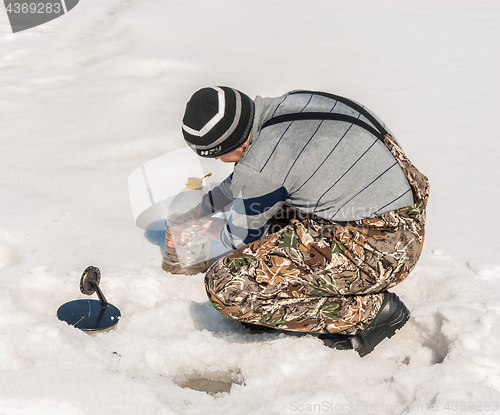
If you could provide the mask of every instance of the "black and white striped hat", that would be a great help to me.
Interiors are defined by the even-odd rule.
[[[214,158],[230,152],[243,144],[246,140],[251,130],[254,116],[254,103],[248,96],[235,89],[227,87],[209,87],[198,90],[187,103],[183,121],[182,130],[184,138],[190,147],[201,157]]]

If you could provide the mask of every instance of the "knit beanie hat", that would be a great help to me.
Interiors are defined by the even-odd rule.
[[[200,157],[212,158],[221,156],[241,146],[247,139],[252,126],[254,115],[254,103],[248,96],[235,89],[227,87],[207,87],[195,92],[187,104],[183,120],[182,130],[185,141]]]

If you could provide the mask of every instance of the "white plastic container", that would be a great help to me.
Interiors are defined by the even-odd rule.
[[[200,204],[205,193],[203,186],[203,178],[189,177],[186,184],[186,188],[177,195],[169,206],[167,222],[168,230],[171,234],[175,246],[175,250],[166,243],[162,267],[165,271],[176,274],[180,274],[191,275],[206,271],[209,265],[209,261],[211,248],[211,238],[201,234],[202,225],[195,219],[186,221],[185,213],[189,211]],[[174,232],[173,228],[182,230],[180,232]],[[178,221],[183,222],[178,226],[176,226]]]

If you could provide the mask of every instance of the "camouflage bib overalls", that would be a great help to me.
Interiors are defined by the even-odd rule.
[[[244,322],[280,329],[304,332],[354,334],[358,333],[366,327],[379,311],[385,291],[402,282],[415,266],[422,250],[424,235],[425,213],[429,192],[428,179],[416,169],[390,135],[384,135],[384,143],[400,165],[412,188],[415,204],[371,218],[348,222],[335,222],[304,214],[292,209],[283,209],[282,215],[278,215],[267,236],[238,249],[214,263],[206,273],[205,284],[210,301],[217,310],[228,317]]]

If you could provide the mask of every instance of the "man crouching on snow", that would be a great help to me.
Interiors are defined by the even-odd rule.
[[[372,351],[377,344],[403,326],[409,318],[409,311],[396,295],[387,291],[405,279],[415,266],[422,249],[424,234],[425,212],[429,191],[428,179],[414,167],[382,121],[358,102],[328,93],[298,90],[276,98],[256,97],[255,101],[235,89],[226,87],[209,87],[197,91],[188,102],[183,120],[183,135],[188,144],[200,157],[208,157],[235,164],[233,173],[209,193],[198,208],[199,216],[209,216],[230,205],[231,216],[228,222],[213,217],[206,223],[205,233],[234,251],[212,264],[206,275],[205,284],[210,301],[219,312],[254,329],[276,329],[317,334],[328,346],[339,349],[355,349],[362,356]]]

